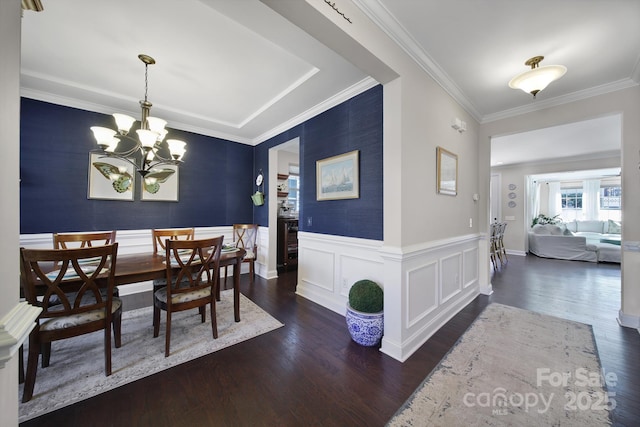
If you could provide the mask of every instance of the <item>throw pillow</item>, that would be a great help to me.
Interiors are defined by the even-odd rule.
[[[570,230],[565,228],[564,233],[563,231],[563,235],[569,236],[573,236],[574,235]]]
[[[603,233],[603,227],[605,223],[604,221],[590,220],[584,220],[580,221],[577,221],[577,232]]]
[[[608,220],[608,230],[609,234],[621,234],[621,223],[612,220]]]
[[[546,225],[551,235],[562,235],[563,233],[563,228],[557,225]]]
[[[572,221],[564,224],[567,229],[572,232],[576,232],[577,230],[577,223],[576,221]]]

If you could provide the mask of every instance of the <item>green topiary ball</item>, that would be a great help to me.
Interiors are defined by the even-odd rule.
[[[376,313],[383,310],[383,290],[377,283],[370,280],[360,280],[353,284],[349,292],[349,304],[352,309],[366,313]]]

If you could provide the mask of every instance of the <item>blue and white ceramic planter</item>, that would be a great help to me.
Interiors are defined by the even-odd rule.
[[[383,311],[376,313],[365,313],[352,309],[347,303],[346,321],[349,331],[353,340],[357,343],[364,346],[374,346],[379,344],[383,334],[384,318]]]

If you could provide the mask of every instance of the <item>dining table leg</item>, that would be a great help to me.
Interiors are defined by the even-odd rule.
[[[233,276],[234,282],[233,286],[234,296],[234,313],[235,321],[238,322],[240,321],[240,306],[239,302],[240,296],[240,273],[242,262],[242,258],[236,258],[236,263],[233,269]]]

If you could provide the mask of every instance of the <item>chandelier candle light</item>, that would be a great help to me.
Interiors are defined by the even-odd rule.
[[[552,82],[562,77],[567,72],[567,67],[560,65],[552,65],[539,67],[539,63],[544,59],[544,56],[536,56],[525,61],[525,65],[531,67],[531,69],[516,76],[509,82],[509,87],[516,89],[520,89],[527,93],[531,93],[535,99],[537,93],[545,88]]]
[[[95,126],[91,128],[98,145],[104,156],[117,158],[133,164],[140,175],[145,178],[155,166],[166,164],[177,165],[181,163],[186,150],[186,142],[174,139],[169,139],[163,142],[168,131],[165,129],[166,121],[149,115],[152,104],[147,100],[148,86],[148,66],[156,63],[154,58],[141,53],[138,57],[145,65],[145,89],[144,100],[140,102],[142,113],[140,124],[140,129],[136,129],[137,139],[129,134],[132,126],[136,119],[128,115],[116,113],[112,115],[116,120],[117,131],[108,128]],[[139,163],[134,160],[139,158]]]

